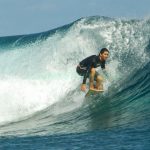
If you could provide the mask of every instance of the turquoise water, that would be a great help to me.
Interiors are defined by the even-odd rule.
[[[68,25],[46,32],[36,34],[5,37],[0,37],[0,143],[1,141],[0,149],[135,149],[139,150],[148,149],[150,145],[149,140],[149,136],[150,130],[149,126],[150,120],[150,66],[150,37],[149,33],[150,29],[150,23],[149,19],[145,20],[123,20],[97,16],[80,19]],[[93,54],[97,54],[102,47],[107,47],[110,51],[110,56],[107,63],[107,69],[109,74],[109,78],[104,77],[105,81],[104,85],[105,91],[103,94],[84,98],[85,93],[80,91],[80,86],[82,79],[76,74],[76,65],[84,58]]]

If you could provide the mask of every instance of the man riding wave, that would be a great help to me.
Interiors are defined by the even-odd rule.
[[[90,90],[96,90],[103,91],[103,77],[97,72],[95,68],[100,67],[104,70],[105,68],[105,62],[107,59],[109,55],[109,50],[107,48],[103,48],[99,51],[101,52],[97,55],[93,55],[86,58],[80,62],[76,69],[77,73],[81,76],[83,76],[83,82],[81,86],[81,90],[84,91],[86,90],[86,82],[87,78],[89,78],[90,84]],[[94,80],[96,81],[96,85],[94,85]]]

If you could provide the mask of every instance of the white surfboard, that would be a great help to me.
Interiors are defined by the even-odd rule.
[[[104,92],[104,90],[91,89],[89,89],[85,96],[86,97],[92,95],[98,94]]]

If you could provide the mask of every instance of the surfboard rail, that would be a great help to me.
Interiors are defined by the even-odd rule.
[[[104,92],[104,90],[93,89],[89,89],[85,96],[86,97],[92,95],[98,94],[102,92]]]

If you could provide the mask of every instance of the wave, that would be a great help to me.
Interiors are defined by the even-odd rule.
[[[97,16],[93,17],[82,18],[68,25],[49,31],[37,34],[6,37],[1,37],[0,40],[0,113],[1,134],[45,134],[65,132],[81,132],[88,130],[117,127],[118,126],[133,125],[144,120],[149,120],[149,107],[148,103],[150,94],[149,87],[149,75],[150,73],[149,52],[150,39],[148,34],[150,30],[149,25],[150,20],[123,20]],[[101,47],[107,47],[110,51],[110,57],[107,64],[108,72],[110,77],[105,81],[105,93],[102,95],[86,99],[85,98],[79,87],[82,80],[75,72],[76,65],[84,58],[93,54],[98,54]],[[26,130],[27,125],[32,127]]]

